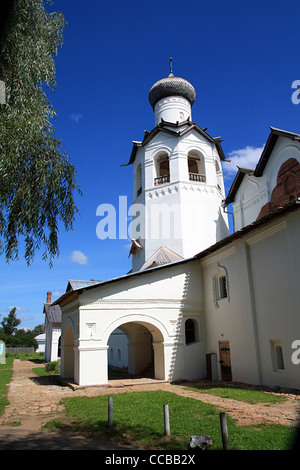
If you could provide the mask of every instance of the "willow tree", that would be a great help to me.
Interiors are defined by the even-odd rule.
[[[75,171],[62,147],[62,143],[56,136],[55,122],[56,112],[47,96],[56,86],[55,58],[63,42],[63,32],[66,23],[63,14],[56,12],[48,12],[44,0],[14,0],[12,11],[7,22],[5,34],[0,51],[0,78],[5,84],[5,104],[0,105],[0,251],[7,261],[19,258],[20,243],[24,243],[24,255],[28,265],[32,262],[36,250],[42,249],[42,259],[50,259],[50,265],[59,253],[58,228],[61,223],[66,231],[72,229],[75,217],[78,210],[75,204],[75,193],[80,192],[75,181]]]

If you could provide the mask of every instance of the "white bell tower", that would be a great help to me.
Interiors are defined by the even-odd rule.
[[[151,131],[145,131],[144,141],[134,141],[129,164],[133,164],[133,195],[132,246],[130,252],[132,256],[132,272],[190,257],[209,247],[229,234],[227,215],[223,211],[221,204],[225,197],[221,160],[225,159],[219,138],[212,138],[192,120],[192,107],[196,97],[195,89],[187,80],[174,76],[171,68],[169,76],[158,81],[150,88],[149,101],[154,111],[156,127]]]

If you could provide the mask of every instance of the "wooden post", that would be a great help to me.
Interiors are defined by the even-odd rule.
[[[164,421],[165,435],[170,435],[170,430],[169,415],[169,411],[168,404],[164,404],[163,406],[164,412]]]
[[[224,413],[220,413],[220,417],[221,431],[222,436],[223,450],[229,450],[228,432],[227,427],[226,414]]]
[[[113,398],[114,397],[110,396],[108,398],[108,427],[111,428],[113,424]]]

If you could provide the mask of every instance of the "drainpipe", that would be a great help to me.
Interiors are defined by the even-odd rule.
[[[233,225],[233,231],[235,231],[234,214],[233,212],[226,211],[227,206],[225,201],[227,200],[223,199],[221,203],[221,207],[223,208],[223,212],[229,215],[232,215]]]

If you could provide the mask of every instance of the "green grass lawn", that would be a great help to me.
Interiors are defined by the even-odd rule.
[[[0,364],[0,371],[4,369],[12,369],[13,367],[13,358],[8,357],[7,359],[6,357],[6,361],[5,364]]]
[[[207,434],[212,438],[213,444],[210,450],[222,450],[222,444],[220,422],[220,411],[212,405],[190,398],[179,396],[173,393],[158,391],[121,393],[113,395],[114,408],[112,429],[108,429],[107,423],[108,417],[108,395],[95,397],[80,397],[66,398],[61,401],[65,407],[66,413],[62,415],[61,419],[50,421],[45,427],[49,429],[58,428],[63,429],[71,429],[82,434],[92,437],[108,437],[114,439],[119,443],[130,444],[146,449],[186,450],[191,435]],[[252,426],[237,426],[236,422],[227,415],[227,421],[229,440],[229,446],[231,450],[288,450],[293,446],[296,429],[285,426],[264,424]],[[203,388],[189,387],[194,390],[250,403],[260,402],[266,405],[283,398],[279,396],[253,390],[246,390],[228,386]],[[7,385],[11,379],[12,375],[13,358],[7,358],[5,365],[0,365],[0,416],[8,402],[7,397]],[[169,405],[171,436],[164,436],[164,426],[163,407],[164,403]],[[42,367],[35,369],[36,373],[44,375],[50,374]]]
[[[190,390],[197,391],[200,393],[205,393],[228,399],[232,399],[249,403],[260,403],[269,404],[278,403],[286,401],[286,399],[284,396],[268,393],[254,389],[252,390],[235,387],[215,385],[215,386],[208,385],[206,386],[202,385],[198,387],[196,386],[190,387],[186,387]]]
[[[42,367],[38,367],[40,368],[33,368],[33,372],[38,376],[40,377],[45,376],[50,376],[51,374]]]
[[[94,437],[100,436],[115,438],[120,443],[129,443],[140,446],[145,449],[186,450],[191,435],[207,434],[212,438],[213,444],[210,450],[222,450],[222,443],[220,425],[220,412],[212,405],[191,398],[181,397],[174,393],[159,391],[122,393],[113,395],[113,428],[109,430],[107,425],[108,409],[108,396],[66,398],[62,401],[66,410],[66,417],[61,420],[48,423],[48,428],[52,426],[64,429],[71,428],[76,431]],[[230,450],[285,450],[291,448],[295,434],[295,429],[284,426],[267,424],[252,426],[237,426],[235,421],[227,417]],[[169,405],[171,436],[164,436],[164,428],[163,407],[164,403]]]
[[[31,353],[7,353],[7,358],[5,359],[14,359],[18,358],[22,361],[32,360],[43,361],[44,357],[44,352],[33,352]]]
[[[11,379],[13,372],[12,368],[13,366],[13,358],[6,358],[6,363],[4,364],[0,364],[0,417],[3,412],[5,407],[5,406],[9,404],[8,400],[7,399],[7,386],[9,383]]]

